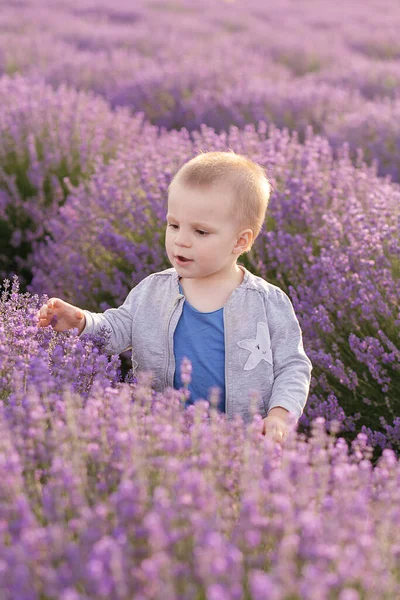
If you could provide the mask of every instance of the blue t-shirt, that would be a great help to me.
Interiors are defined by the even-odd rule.
[[[209,388],[214,387],[220,387],[220,399],[218,410],[225,413],[225,353],[223,308],[210,312],[200,312],[193,307],[185,300],[182,313],[174,334],[174,352],[176,365],[174,379],[174,388],[178,389],[183,386],[180,374],[180,365],[184,356],[190,359],[192,366],[192,380],[188,387],[191,394],[185,405],[193,404],[198,398],[209,399]],[[179,291],[183,294],[182,288],[179,282]]]

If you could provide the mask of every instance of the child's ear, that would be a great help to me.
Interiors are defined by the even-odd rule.
[[[251,248],[253,240],[253,233],[251,229],[246,229],[239,232],[237,242],[234,249],[241,254],[247,252]]]

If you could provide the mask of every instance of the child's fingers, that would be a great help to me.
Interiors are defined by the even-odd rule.
[[[37,313],[38,325],[44,327],[53,324],[53,319],[57,320],[61,318],[66,320],[67,327],[66,328],[75,326],[76,321],[82,321],[84,318],[84,314],[82,310],[67,303],[57,298],[50,298],[40,309]]]
[[[50,317],[54,315],[53,307],[51,305],[50,307],[45,305],[43,308],[43,313],[42,311],[43,316],[48,317]]]
[[[48,300],[47,305],[50,309],[59,308],[61,305],[61,303],[59,299],[55,298],[52,298]]]
[[[52,317],[48,315],[48,311],[46,306],[43,306],[36,314],[36,316],[38,321],[38,325],[42,327],[48,326],[50,322]]]
[[[47,316],[48,311],[48,307],[45,305],[41,307],[37,314],[39,319],[40,320],[45,319]]]
[[[264,434],[266,438],[273,440],[275,442],[280,442],[284,441],[287,435],[287,432],[280,429],[272,428],[274,429],[267,429]]]

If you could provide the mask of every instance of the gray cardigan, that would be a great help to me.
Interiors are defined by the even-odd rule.
[[[309,393],[312,365],[304,350],[301,330],[290,299],[280,288],[253,274],[242,266],[245,273],[243,281],[231,294],[223,308],[225,347],[225,393],[227,418],[232,419],[235,414],[240,414],[246,424],[251,420],[249,391],[253,390],[261,393],[256,409],[264,418],[274,406],[282,406],[299,418],[302,414]],[[107,350],[111,354],[117,354],[132,348],[132,360],[133,370],[154,371],[153,388],[161,392],[167,387],[173,387],[175,364],[173,346],[174,332],[182,312],[185,297],[179,291],[178,274],[174,267],[149,275],[131,290],[122,306],[97,314],[85,310],[86,326],[82,334],[98,333],[104,325],[111,335]]]

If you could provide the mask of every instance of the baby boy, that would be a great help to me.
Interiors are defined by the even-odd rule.
[[[270,184],[261,166],[242,155],[230,151],[200,153],[183,165],[173,178],[168,189],[168,205],[166,237],[166,252],[172,267],[149,275],[134,287],[120,307],[107,310],[103,313],[93,313],[69,304],[58,298],[51,298],[38,312],[39,326],[52,325],[57,332],[77,327],[79,334],[94,334],[105,326],[110,334],[107,350],[112,355],[132,348],[132,362],[134,370],[153,371],[153,389],[161,391],[168,387],[182,388],[180,366],[184,358],[189,358],[192,364],[192,378],[188,388],[190,395],[187,405],[201,398],[209,400],[211,388],[219,389],[219,408],[230,419],[240,413],[245,423],[251,420],[251,397],[256,393],[257,411],[263,418],[262,433],[280,443],[288,433],[289,414],[293,415],[295,421],[301,416],[308,396],[312,365],[304,350],[301,330],[290,299],[280,288],[255,275],[238,263],[239,257],[250,250],[263,225],[270,195]]]

